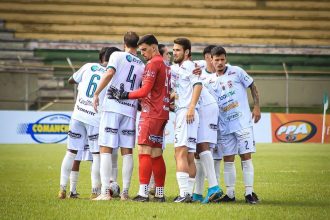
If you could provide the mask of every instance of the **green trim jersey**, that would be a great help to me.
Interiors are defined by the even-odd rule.
[[[107,68],[111,68],[115,70],[115,73],[107,88],[111,87],[115,87],[119,90],[122,84],[124,86],[124,90],[129,92],[137,89],[140,87],[145,66],[143,62],[136,56],[130,53],[126,52],[114,52],[110,57]],[[132,118],[136,117],[137,108],[138,104],[138,100],[124,100],[110,99],[106,96],[103,102],[103,111],[108,111],[117,113],[125,115]]]
[[[78,89],[77,100],[75,104],[74,110],[71,117],[72,118],[90,125],[98,127],[99,126],[100,116],[98,113],[96,113],[93,107],[93,98],[94,94],[102,76],[106,69],[98,63],[87,63],[81,67],[78,71],[73,74],[73,78],[76,83],[78,83]],[[102,91],[99,96],[102,101],[105,95],[105,91]]]
[[[251,113],[248,101],[247,93],[246,89],[253,83],[253,79],[242,69],[240,67],[228,65],[226,71],[223,75],[219,76],[213,75],[208,81],[208,88],[214,91],[220,111],[219,124],[220,134],[229,134],[240,130],[246,128],[253,126],[252,121]]]

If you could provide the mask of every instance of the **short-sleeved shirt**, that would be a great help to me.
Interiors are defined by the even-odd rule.
[[[124,89],[129,92],[138,89],[140,86],[144,69],[144,65],[142,61],[136,56],[127,52],[114,52],[110,57],[107,67],[107,69],[110,68],[114,69],[116,71],[107,88],[108,90],[110,86],[115,87],[119,90],[122,84],[124,85]],[[125,115],[134,119],[136,116],[138,101],[136,100],[124,100],[110,99],[107,97],[105,97],[103,102],[102,111],[108,111],[113,112]]]
[[[78,83],[78,91],[77,98],[72,116],[72,118],[90,125],[98,127],[99,126],[100,116],[98,113],[96,113],[93,107],[93,97],[97,87],[99,83],[103,73],[107,70],[104,67],[97,63],[87,63],[81,67],[78,71],[73,74],[73,78],[76,83]],[[99,96],[102,101],[105,95],[105,91],[102,91]]]
[[[253,79],[242,69],[236,66],[227,66],[227,69],[224,75],[218,76],[214,76],[208,81],[209,83],[208,87],[213,90],[216,95],[219,108],[220,109],[219,126],[221,134],[227,134],[232,133],[245,128],[253,126],[252,121],[251,113],[248,101],[247,92],[247,88],[253,83]]]
[[[193,90],[193,86],[196,84],[202,84],[202,82],[199,76],[192,74],[192,72],[195,68],[195,64],[191,61],[189,60],[185,60],[181,65],[175,64],[171,66],[171,73],[172,86],[176,94],[175,103],[175,111],[177,111],[184,108],[188,108],[191,102]],[[200,107],[199,106],[197,102],[196,108]]]
[[[160,119],[169,119],[170,92],[171,88],[170,82],[171,78],[170,67],[166,65],[161,55],[157,55],[147,62],[143,76],[142,84],[149,82],[153,84],[152,88],[149,94],[145,97],[141,99],[141,105],[142,109],[141,113],[141,117],[144,117]]]

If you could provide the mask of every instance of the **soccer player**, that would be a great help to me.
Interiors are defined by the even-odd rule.
[[[159,54],[158,47],[158,42],[155,36],[151,34],[147,34],[140,39],[138,43],[141,54],[147,62],[143,76],[142,87],[136,91],[128,92],[122,90],[115,96],[119,99],[136,99],[140,98],[142,109],[139,124],[138,142],[139,158],[139,177],[140,185],[138,195],[133,199],[134,201],[145,202],[149,201],[148,194],[148,185],[150,181],[151,174],[154,174],[156,190],[155,193],[154,201],[161,202],[165,202],[164,191],[164,187],[166,172],[166,168],[162,153],[162,147],[164,140],[164,130],[169,118],[170,86],[170,69],[164,62],[163,57]]]
[[[218,126],[217,127],[219,111],[217,103],[215,99],[209,92],[206,88],[202,90],[199,102],[200,107],[198,108],[199,118],[199,123],[197,143],[197,153],[195,154],[196,172],[196,185],[195,190],[193,196],[193,201],[199,201],[203,203],[208,203],[211,201],[219,199],[222,195],[222,191],[218,185],[218,181],[216,176],[214,163],[212,154],[210,150],[210,145],[212,149],[217,144]],[[206,173],[209,184],[208,194],[204,200],[202,195],[204,186],[204,179]],[[200,77],[204,84],[212,74],[208,72],[204,68]],[[206,55],[210,56],[210,51],[213,46],[212,45],[205,48],[203,52],[205,58]],[[210,59],[206,59],[209,69],[212,70],[209,63]]]
[[[72,116],[71,117],[70,126],[68,134],[67,151],[63,159],[61,167],[60,188],[58,196],[61,199],[66,198],[66,187],[73,164],[75,158],[78,150],[83,150],[87,139],[88,144],[93,157],[92,172],[92,190],[94,194],[98,193],[100,188],[99,167],[99,145],[97,144],[98,134],[98,129],[100,120],[100,116],[93,110],[92,99],[97,86],[100,81],[101,77],[104,73],[106,64],[112,52],[120,49],[116,48],[102,48],[99,54],[100,63],[87,63],[69,78],[69,84],[79,83],[77,99]],[[101,96],[106,95],[103,92]]]
[[[174,40],[173,53],[174,63],[171,67],[172,81],[172,86],[174,90],[175,102],[175,111],[176,115],[175,124],[175,138],[174,142],[176,165],[176,175],[179,187],[180,193],[175,199],[174,202],[180,203],[185,202],[191,202],[191,199],[196,171],[194,160],[194,153],[196,152],[197,136],[199,121],[199,116],[197,111],[199,98],[202,90],[202,82],[198,76],[191,73],[195,68],[195,64],[190,60],[191,54],[191,44],[188,38],[178,38]]]
[[[110,189],[110,171],[112,168],[112,157],[113,149],[120,147],[123,158],[122,176],[123,180],[123,189],[121,195],[121,200],[128,200],[129,196],[129,190],[133,168],[133,149],[135,145],[135,123],[138,104],[138,100],[118,100],[111,97],[105,97],[103,101],[99,96],[101,92],[106,89],[119,89],[131,91],[139,88],[141,82],[144,69],[144,64],[137,56],[137,43],[140,37],[134,32],[127,32],[124,36],[124,42],[125,52],[116,52],[112,54],[107,66],[107,70],[103,76],[95,92],[93,101],[94,109],[96,109],[101,99],[103,102],[99,132],[100,158],[100,170],[102,186],[101,193],[95,200],[111,200]]]
[[[168,66],[171,64],[171,53],[170,55],[168,47],[163,44],[158,44],[158,49],[160,54],[163,58],[163,59]]]
[[[219,201],[224,202],[235,202],[235,196],[236,171],[234,161],[236,153],[240,155],[243,172],[243,177],[245,188],[245,199],[247,203],[254,204],[259,200],[253,190],[254,174],[254,170],[251,157],[251,154],[256,151],[253,133],[253,119],[256,124],[261,118],[259,103],[259,95],[255,84],[252,78],[242,69],[236,66],[226,66],[226,52],[223,47],[217,46],[211,50],[212,58],[212,62],[216,70],[217,77],[215,77],[211,80],[209,86],[216,92],[218,99],[218,103],[220,110],[220,119],[219,123],[220,133],[220,143],[223,151],[224,159],[224,179],[227,190],[226,195]],[[250,88],[254,103],[254,107],[251,115],[246,88]]]
[[[158,49],[161,56],[162,56],[165,63],[165,64],[169,66],[171,62],[171,53],[170,55],[168,47],[163,44],[158,44]],[[153,173],[152,173],[149,184],[149,195],[155,195],[155,182]],[[163,150],[164,150],[166,143],[165,145],[165,140],[163,143]]]

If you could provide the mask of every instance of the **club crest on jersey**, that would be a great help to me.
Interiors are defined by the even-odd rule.
[[[130,55],[126,55],[126,59],[128,62],[132,62],[132,56]]]

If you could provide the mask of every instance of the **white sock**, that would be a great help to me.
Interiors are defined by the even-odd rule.
[[[92,154],[93,158],[93,160],[91,168],[91,179],[92,189],[92,193],[94,193],[98,194],[100,190],[101,186],[100,166],[100,154]]]
[[[110,180],[114,182],[117,182],[118,172],[118,153],[113,152],[112,157],[112,165],[111,176]]]
[[[123,155],[122,171],[123,185],[123,191],[129,192],[128,191],[130,186],[133,169],[133,158],[132,154],[125,154],[127,155]]]
[[[149,192],[151,188],[155,188],[155,185],[154,174],[152,173],[149,184]]]
[[[138,195],[145,197],[149,197],[148,196],[149,191],[148,184],[140,184],[139,189],[139,191]]]
[[[233,198],[235,197],[235,190],[236,176],[236,172],[235,163],[233,162],[224,162],[224,181],[226,186],[227,192],[228,197]]]
[[[203,166],[200,160],[201,159],[195,159],[196,170],[195,183],[196,183],[195,186],[194,193],[196,194],[203,195],[204,189],[204,185],[205,175]]]
[[[193,191],[195,183],[195,178],[193,178],[189,177],[188,181],[189,187],[189,194],[192,195],[193,193]]]
[[[215,160],[214,161],[214,165],[216,177],[218,184],[219,186],[220,184],[220,164],[221,160],[217,160],[219,159]]]
[[[79,175],[79,171],[71,171],[70,176],[70,192],[74,193],[75,195],[77,192],[76,188],[77,186]]]
[[[245,191],[245,195],[247,195],[252,194],[253,190],[254,178],[254,169],[252,161],[252,159],[244,161],[242,161],[243,173],[243,177],[246,193]]]
[[[100,153],[100,174],[102,186],[101,188],[101,192],[104,196],[106,194],[110,187],[110,174],[109,170],[111,170],[112,164],[111,158],[111,154],[109,153]]]
[[[189,174],[185,172],[176,172],[176,175],[177,179],[180,192],[180,196],[183,197],[189,193]]]
[[[204,151],[199,154],[201,163],[202,163],[205,168],[206,173],[209,185],[209,188],[213,187],[218,185],[217,178],[216,180],[216,175],[214,167],[214,161],[211,153],[208,149],[207,151]]]
[[[76,156],[76,154],[69,152],[71,151],[66,151],[66,153],[63,159],[61,167],[60,185],[60,189],[62,190],[66,190],[66,188],[69,178],[69,176],[71,172],[74,160]]]
[[[155,197],[161,198],[159,197],[164,197],[164,187],[156,187],[155,190]]]

